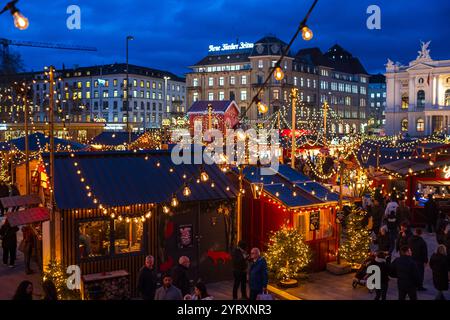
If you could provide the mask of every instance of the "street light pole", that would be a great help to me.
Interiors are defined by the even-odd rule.
[[[55,161],[54,157],[55,153],[54,136],[54,67],[50,65],[49,72],[49,131],[50,153],[50,186],[51,184],[50,197],[51,216],[50,225],[50,249],[51,259],[53,262],[56,258],[56,217],[54,207],[54,193],[55,189],[54,178],[54,169]]]
[[[29,139],[28,134],[29,136],[28,119],[28,112],[29,114],[28,107],[27,95],[28,93],[26,83],[23,84],[24,88],[23,96],[24,110],[24,116],[25,138],[25,156],[26,184],[25,183],[26,189],[26,195],[30,195],[30,174],[29,153]]]
[[[298,93],[298,89],[294,88],[293,88],[291,92],[292,102],[292,118],[291,139],[291,168],[295,170],[295,162],[296,142],[296,106]]]
[[[129,82],[129,42],[130,40],[134,40],[134,36],[127,36],[126,39],[126,99],[125,97],[126,104],[127,118],[126,126],[128,134],[128,145],[132,144],[131,143],[131,136],[129,116],[130,115],[129,110]]]

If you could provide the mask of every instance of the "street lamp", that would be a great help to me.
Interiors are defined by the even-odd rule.
[[[15,5],[18,1],[19,0],[15,0],[6,4],[6,6],[0,11],[0,15],[8,10],[9,10],[14,19],[14,23],[16,28],[20,30],[24,30],[28,28],[29,24],[29,22],[27,18],[19,11]]]
[[[171,78],[167,76],[164,76],[165,85],[164,96],[165,103],[164,103],[166,111],[165,109],[164,113],[169,113],[167,109],[168,109],[167,95],[168,87],[168,80],[172,79]]]
[[[131,143],[131,133],[129,123],[129,114],[130,116],[129,109],[129,81],[129,42],[130,40],[134,40],[134,37],[130,35],[126,37],[126,95],[125,99],[126,103],[127,121],[126,126],[128,134],[128,145],[132,144]]]

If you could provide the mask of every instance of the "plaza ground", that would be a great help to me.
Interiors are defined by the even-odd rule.
[[[277,298],[284,299],[321,300],[369,300],[374,299],[375,293],[370,293],[366,287],[358,286],[355,290],[352,286],[353,273],[338,276],[325,271],[321,272],[309,274],[307,279],[301,280],[300,284],[297,288],[283,289],[281,293],[288,293],[288,295],[277,295]],[[26,275],[25,272],[23,254],[17,250],[17,256],[16,267],[12,269],[2,265],[0,268],[0,300],[7,300],[11,299],[19,283],[24,280],[30,280],[34,285],[34,299],[42,299],[41,279],[40,274],[36,273],[31,275]],[[217,300],[228,300],[232,299],[232,281],[225,281],[221,282],[213,283],[207,285],[209,293]],[[418,296],[419,300],[433,300],[437,292],[432,283],[432,274],[431,269],[427,266],[425,270],[425,277],[424,286],[429,290],[422,292],[418,292]],[[430,234],[425,232],[423,236],[428,245],[429,257],[436,250],[437,244],[434,234]],[[387,300],[396,300],[398,297],[396,279],[390,279]],[[271,284],[271,288],[275,288],[276,293],[280,293],[280,289],[275,284]],[[19,243],[23,234],[19,231],[17,234]],[[445,292],[446,298],[450,300],[450,292]],[[38,270],[34,263],[31,268]],[[0,254],[2,254],[2,248],[0,248]]]

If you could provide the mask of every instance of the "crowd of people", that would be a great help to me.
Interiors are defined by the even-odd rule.
[[[192,286],[192,282],[189,275],[190,259],[186,256],[180,256],[178,263],[170,272],[166,272],[159,279],[155,269],[153,256],[147,256],[145,260],[145,264],[140,270],[137,282],[137,288],[143,300],[213,300],[214,298],[208,294],[206,286],[203,282],[198,282]],[[232,254],[234,283],[233,288],[233,299],[238,299],[238,291],[240,286],[241,292],[241,299],[246,300],[257,300],[261,294],[267,293],[268,275],[267,265],[258,248],[253,248],[250,252],[250,256],[246,251],[246,244],[240,240],[238,245],[234,250]],[[247,293],[247,281],[249,285],[249,296]]]
[[[428,200],[424,206],[424,213],[426,217],[427,229],[429,233],[435,232],[438,245],[437,250],[429,257],[428,246],[423,237],[423,232],[421,228],[411,229],[411,211],[404,200],[398,201],[397,194],[392,194],[390,198],[384,198],[379,191],[373,199],[367,199],[363,204],[367,212],[367,224],[375,236],[374,241],[378,250],[368,258],[368,262],[362,266],[377,265],[381,269],[381,288],[376,290],[375,299],[385,300],[390,278],[397,278],[398,300],[405,300],[407,296],[411,300],[417,300],[417,291],[424,291],[428,289],[424,287],[424,276],[427,266],[432,269],[433,284],[437,292],[436,299],[446,299],[443,292],[448,290],[450,263],[450,237],[450,223],[447,215],[440,210],[432,195],[429,195]]]

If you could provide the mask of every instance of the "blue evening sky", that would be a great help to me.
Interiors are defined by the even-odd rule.
[[[24,31],[15,30],[10,15],[6,13],[0,16],[0,37],[9,39],[74,44],[97,47],[99,52],[76,52],[48,49],[17,47],[10,47],[22,54],[27,70],[40,70],[46,65],[54,64],[59,69],[64,63],[67,68],[76,65],[85,66],[95,64],[105,64],[125,61],[125,37],[129,34],[136,38],[130,45],[130,63],[167,70],[182,75],[188,71],[187,67],[195,63],[207,54],[208,45],[234,42],[238,37],[240,41],[253,42],[268,34],[273,34],[288,42],[312,1],[298,0],[115,0],[66,0],[20,0],[17,7],[30,19],[30,27]],[[450,59],[450,24],[448,20],[450,12],[450,0],[348,0],[344,1],[330,0],[319,0],[308,24],[314,32],[314,40],[306,42],[299,38],[294,44],[294,51],[306,47],[318,46],[324,51],[337,42],[359,58],[368,71],[372,73],[382,71],[388,57],[406,64],[416,58],[420,40],[426,41],[431,40],[431,56],[435,59]],[[66,26],[66,8],[74,3],[81,8],[81,30],[68,30]],[[381,9],[381,30],[370,30],[366,29],[367,7],[373,4],[379,5]]]

